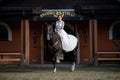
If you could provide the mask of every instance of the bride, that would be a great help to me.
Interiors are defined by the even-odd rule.
[[[78,39],[74,36],[70,34],[69,33],[68,35],[64,29],[64,24],[65,26],[63,19],[62,21],[62,16],[60,13],[58,16],[58,20],[56,22],[55,31],[60,37],[62,44],[63,50],[65,50],[65,52],[73,51],[74,49],[77,45]]]

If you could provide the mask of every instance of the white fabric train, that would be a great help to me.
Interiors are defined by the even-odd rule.
[[[61,42],[62,42],[62,46],[65,51],[65,52],[69,52],[74,50],[77,45],[78,39],[74,36],[70,34],[67,34],[63,28],[60,34]]]

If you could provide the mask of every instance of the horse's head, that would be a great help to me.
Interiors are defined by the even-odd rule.
[[[47,28],[47,40],[52,40],[54,31],[53,32],[53,27],[50,25],[48,25]]]
[[[57,37],[59,36],[54,32],[54,30],[53,26],[49,26],[51,25],[47,26],[47,39],[49,43],[48,45],[50,46],[54,46],[57,50],[60,49],[58,50],[62,49],[61,44],[59,40],[61,40]],[[56,50],[55,51],[56,53]]]
[[[55,32],[54,31],[53,26],[49,25],[48,25],[46,30],[48,43],[48,47],[51,49],[48,51],[52,51],[51,50],[55,53],[58,52],[58,49],[56,49],[56,44],[54,47],[55,42],[57,41]]]

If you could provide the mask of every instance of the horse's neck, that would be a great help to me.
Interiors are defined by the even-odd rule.
[[[53,35],[53,42],[56,49],[62,51],[60,50],[64,50],[62,48],[62,44],[58,35],[54,32]]]
[[[53,38],[52,36],[53,40],[53,43],[57,42],[57,36],[55,32],[53,30],[52,34]]]
[[[51,41],[53,45],[51,46],[55,45],[53,46],[57,47],[57,50],[59,47],[59,50],[61,46],[61,42],[59,37],[54,31],[52,27],[50,32],[51,32],[52,39],[51,40]],[[56,45],[56,43],[57,43],[57,44]]]

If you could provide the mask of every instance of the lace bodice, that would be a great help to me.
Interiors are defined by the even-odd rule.
[[[56,21],[56,29],[55,27],[56,31],[58,31],[62,29],[62,25],[65,23],[62,21]]]

